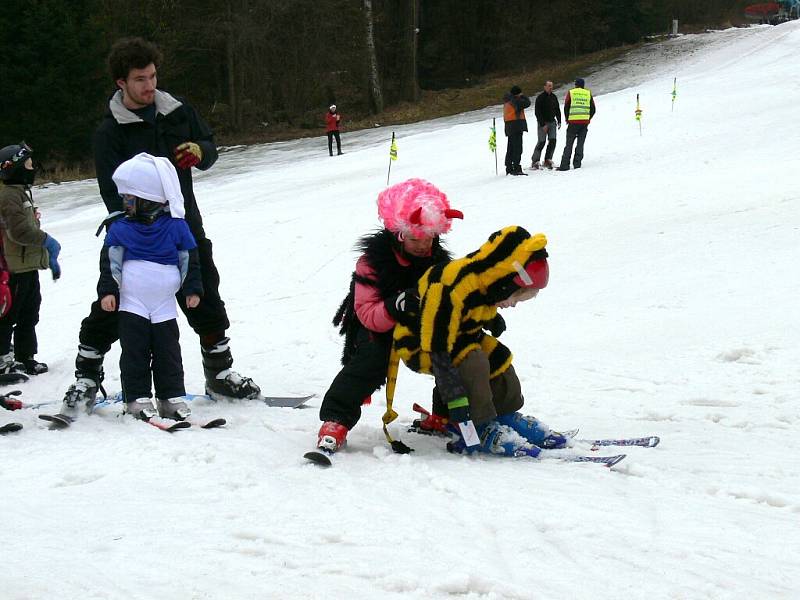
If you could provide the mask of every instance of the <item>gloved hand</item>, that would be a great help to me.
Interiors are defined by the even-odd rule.
[[[495,338],[499,337],[506,329],[506,324],[502,316],[498,313],[484,328]]]
[[[409,288],[394,296],[386,299],[384,303],[388,313],[395,321],[403,325],[407,325],[412,319],[418,315],[419,309],[419,299],[416,288]]]
[[[0,395],[0,407],[10,411],[22,409],[24,406],[23,402],[13,396],[19,396],[22,392],[19,390],[13,390],[4,395]]]
[[[0,318],[5,316],[10,310],[12,303],[12,298],[9,286],[9,271],[0,271]]]
[[[196,142],[184,142],[176,147],[174,155],[178,166],[183,169],[191,168],[201,162],[203,155],[201,147]]]
[[[45,239],[43,246],[48,251],[49,259],[49,267],[51,271],[54,282],[59,279],[61,275],[61,269],[57,259],[60,253],[61,247],[59,243],[52,237],[48,234]]]

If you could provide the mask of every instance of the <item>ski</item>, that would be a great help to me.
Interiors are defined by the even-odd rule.
[[[10,423],[0,426],[0,435],[3,435],[21,430],[23,428],[22,424],[18,423]]]
[[[222,427],[227,424],[227,420],[224,418],[215,418],[207,421],[199,420],[190,417],[184,421],[187,422],[194,426],[204,429],[210,429]]]
[[[0,384],[4,385],[27,382],[30,378],[27,374],[19,372],[13,372],[11,373],[4,373],[0,374]]]
[[[302,396],[259,396],[255,399],[261,401],[271,407],[298,408],[304,405],[310,399],[314,397],[314,394]],[[212,396],[207,394],[188,394],[185,396],[188,401],[201,400],[216,402],[220,400],[231,401],[236,401],[242,399],[219,395]]]
[[[325,467],[333,466],[332,459],[333,453],[319,448],[317,448],[304,454],[304,458],[315,464]]]
[[[644,437],[612,439],[597,439],[593,440],[587,439],[576,439],[575,442],[591,444],[593,447],[612,446],[636,446],[650,448],[656,447],[660,442],[660,436],[646,436]]]
[[[62,429],[70,426],[74,420],[74,418],[70,416],[58,413],[53,415],[49,414],[42,414],[38,415],[39,419],[49,422],[51,424],[51,428],[56,429]]]
[[[624,453],[619,455],[607,456],[570,456],[562,457],[559,459],[567,462],[586,463],[598,463],[610,468],[623,460],[626,456]]]
[[[137,419],[162,431],[171,433],[183,429],[191,428],[191,423],[184,421],[174,421],[157,417],[153,417],[147,420]]]

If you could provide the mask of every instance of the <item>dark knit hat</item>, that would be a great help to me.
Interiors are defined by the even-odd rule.
[[[515,85],[511,87],[510,91],[511,95],[517,95],[522,93],[522,92],[521,88],[517,85]]]
[[[575,81],[575,85],[578,87],[583,87],[585,86],[585,82],[583,78],[577,78]]]

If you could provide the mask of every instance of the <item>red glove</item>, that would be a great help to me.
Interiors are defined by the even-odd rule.
[[[202,159],[203,155],[202,150],[198,144],[193,142],[186,142],[177,146],[174,153],[177,164],[181,169],[188,169],[198,164]]]
[[[10,310],[12,303],[12,298],[10,289],[8,284],[9,282],[9,275],[8,271],[2,271],[0,274],[0,317],[4,317]]]

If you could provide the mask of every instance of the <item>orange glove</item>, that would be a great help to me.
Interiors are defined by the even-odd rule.
[[[4,317],[10,309],[12,304],[12,298],[10,289],[8,284],[9,282],[9,275],[8,271],[2,271],[0,274],[0,317]]]
[[[202,150],[198,144],[193,142],[186,142],[177,146],[175,150],[175,157],[178,167],[185,169],[190,168],[198,164],[202,160],[203,156]]]

